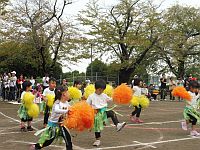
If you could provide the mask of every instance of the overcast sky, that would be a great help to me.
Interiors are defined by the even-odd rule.
[[[153,1],[157,4],[161,4],[159,3],[163,2],[161,6],[164,9],[169,7],[173,5],[178,3],[179,4],[185,6],[191,6],[195,7],[200,8],[200,0],[164,0],[166,1],[160,0],[155,0]],[[84,6],[90,1],[88,0],[72,0],[72,4],[68,5],[65,10],[65,14],[68,16],[72,16],[77,14],[80,10],[84,9]],[[71,66],[72,70],[77,70],[80,72],[86,72],[86,69],[90,62],[90,59],[86,60],[83,60],[75,66]],[[101,6],[108,8],[117,3],[118,3],[118,0],[99,0],[101,4]],[[68,69],[69,68],[63,67],[63,72],[65,72],[72,71]],[[105,61],[104,59],[103,61]]]

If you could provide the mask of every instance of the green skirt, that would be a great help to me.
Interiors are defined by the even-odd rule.
[[[101,110],[100,108],[95,116],[94,123],[94,131],[97,132],[101,132],[103,130],[105,122],[106,124],[107,122],[107,117],[106,112],[107,108],[102,108]]]
[[[58,141],[59,140],[61,144],[62,140],[62,135],[61,131],[60,126],[57,126],[59,125],[52,123],[54,124],[49,124],[49,121],[47,127],[41,130],[37,131],[34,135],[36,136],[40,135],[40,137],[38,141],[39,145],[40,143],[41,148],[42,146],[45,142],[46,141],[50,140],[51,139],[55,138],[55,141]]]
[[[28,111],[26,107],[22,104],[21,103],[19,110],[18,111],[18,115],[20,119],[27,120],[32,118],[30,116],[29,118],[27,111]]]
[[[190,120],[190,116],[188,115],[190,115],[197,119],[197,124],[200,124],[200,112],[199,112],[193,108],[191,108],[185,107],[183,114],[185,120]]]

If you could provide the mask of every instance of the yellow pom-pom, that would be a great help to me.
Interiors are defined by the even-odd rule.
[[[110,98],[111,96],[112,98],[113,88],[111,85],[108,84],[107,83],[106,88],[103,93],[107,94]]]
[[[54,103],[55,97],[55,95],[49,94],[48,94],[46,95],[47,101],[47,107],[48,105],[51,109]]]
[[[114,89],[112,97],[114,102],[118,104],[126,104],[130,103],[130,101],[132,97],[133,94],[132,89],[125,84],[124,83],[122,84],[116,88]]]
[[[82,95],[80,90],[75,87],[69,87],[68,90],[70,96],[70,100],[71,98],[72,100],[75,99],[81,99],[81,97]]]
[[[84,97],[87,99],[89,96],[90,95],[95,92],[95,88],[93,84],[89,84],[85,89],[84,93]]]
[[[26,108],[29,108],[33,103],[35,96],[30,92],[26,92],[23,97],[23,99],[22,99]]]
[[[30,108],[29,106],[27,113],[28,113],[28,117],[29,116],[33,118],[34,118],[38,117],[39,113],[39,106],[36,104],[32,104],[31,106],[30,104]]]
[[[131,100],[132,101],[130,101],[133,106],[137,106],[138,108],[139,104],[139,97],[137,96],[133,96]]]
[[[143,96],[140,96],[139,100],[139,104],[140,104],[142,108],[147,108],[149,105],[149,100],[146,96],[142,95]]]

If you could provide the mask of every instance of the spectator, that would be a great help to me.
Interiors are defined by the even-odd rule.
[[[49,75],[46,73],[42,80],[43,82],[43,90],[47,88],[48,86],[49,88]]]
[[[23,76],[23,74],[21,74],[19,78],[17,80],[17,87],[18,91],[17,94],[18,102],[20,102],[20,98],[22,91],[23,93],[23,89],[22,85],[25,80]]]
[[[169,82],[169,88],[170,96],[170,100],[175,100],[175,99],[174,95],[173,97],[171,93],[175,86],[176,86],[176,82],[174,81],[173,77],[170,77]]]
[[[62,80],[62,85],[63,87],[67,87],[68,85],[67,84],[67,80],[65,79]]]
[[[9,85],[10,88],[9,97],[10,102],[11,100],[15,100],[16,98],[15,97],[16,89],[17,89],[16,85],[17,79],[16,75],[16,71],[12,71],[11,74],[11,76],[9,80],[10,80]]]
[[[161,92],[160,94],[161,96],[161,100],[160,98],[161,102],[163,100],[167,100],[165,99],[166,93],[166,89],[167,85],[166,87],[167,80],[165,75],[164,73],[160,79],[161,84],[160,88]]]
[[[35,87],[35,80],[33,76],[32,75],[30,81],[32,85],[32,89],[36,88]]]

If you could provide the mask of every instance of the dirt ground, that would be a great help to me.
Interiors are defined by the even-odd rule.
[[[124,116],[118,116],[119,120],[127,122],[127,124],[123,130],[119,132],[116,132],[116,128],[113,126],[111,120],[110,122],[111,124],[105,127],[104,131],[102,133],[101,146],[97,148],[92,146],[92,144],[94,141],[94,132],[85,131],[80,133],[71,131],[73,138],[74,149],[81,150],[96,150],[94,149],[103,150],[110,150],[114,149],[119,150],[138,150],[142,149],[147,150],[155,149],[160,150],[185,150],[198,149],[200,141],[200,139],[189,136],[189,131],[185,131],[181,129],[180,123],[183,118],[182,113],[184,108],[185,102],[173,101],[153,101],[147,109],[143,110],[141,114],[141,118],[145,121],[143,124],[135,124],[130,122],[129,116],[133,109],[128,106],[118,106],[114,109],[119,113]],[[43,115],[33,121],[34,132],[21,132],[19,128],[19,124],[20,120],[17,115],[17,111],[20,105],[16,104],[13,104],[6,102],[0,101],[0,150],[28,150],[31,144],[37,142],[38,138],[34,134],[36,130],[42,129]],[[55,143],[43,150],[65,150],[64,144],[59,145],[60,144]]]

